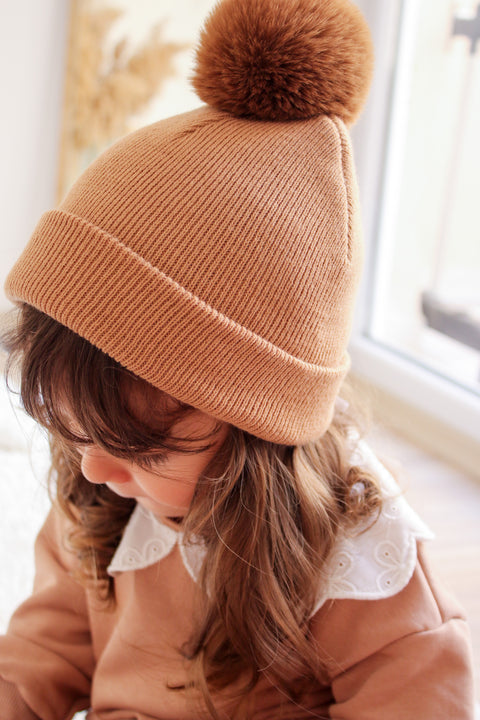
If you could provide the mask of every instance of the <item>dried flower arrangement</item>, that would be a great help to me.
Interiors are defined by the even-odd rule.
[[[102,150],[122,135],[131,130],[131,118],[144,110],[159,91],[165,80],[175,74],[173,60],[176,54],[189,46],[167,41],[163,40],[163,23],[158,23],[152,28],[148,40],[131,54],[127,52],[128,43],[126,37],[119,41],[108,54],[106,48],[106,38],[112,26],[124,12],[118,9],[104,5],[98,0],[72,0],[70,34],[66,75],[60,167],[58,189],[58,201],[62,199],[75,179]]]

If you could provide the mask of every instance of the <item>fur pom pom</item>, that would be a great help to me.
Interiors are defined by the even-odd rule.
[[[222,0],[207,18],[197,50],[193,85],[199,97],[208,104],[236,115],[266,120],[287,120],[304,119],[323,114],[340,116],[346,123],[353,123],[360,111],[368,93],[373,67],[373,49],[368,27],[359,9],[348,0]]]

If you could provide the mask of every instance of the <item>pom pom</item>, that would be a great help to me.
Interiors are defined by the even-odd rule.
[[[205,22],[197,49],[193,85],[199,97],[208,104],[236,115],[266,120],[289,120],[304,119],[323,114],[340,116],[346,123],[352,123],[358,115],[367,96],[373,68],[373,50],[369,29],[359,9],[348,0],[222,0]]]

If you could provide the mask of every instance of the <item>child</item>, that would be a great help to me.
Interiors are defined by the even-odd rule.
[[[17,326],[7,339],[11,368],[19,365],[23,406],[50,434],[56,499],[36,543],[36,578],[32,596],[18,608],[0,645],[0,691],[2,720],[63,720],[88,707],[90,720],[226,718],[334,718],[346,720],[469,720],[473,714],[469,635],[458,605],[434,585],[423,562],[421,543],[430,533],[401,497],[391,477],[361,438],[342,384],[350,365],[346,349],[362,260],[355,181],[346,123],[354,122],[366,96],[373,66],[369,33],[359,11],[347,0],[224,0],[208,19],[198,47],[194,86],[207,106],[133,132],[108,149],[82,175],[58,209],[45,213],[7,280],[7,294],[20,306]]]

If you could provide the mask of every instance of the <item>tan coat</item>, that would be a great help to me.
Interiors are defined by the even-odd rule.
[[[177,545],[165,559],[142,570],[122,573],[115,579],[118,603],[114,611],[107,612],[71,578],[72,556],[60,548],[62,519],[52,510],[36,543],[36,577],[33,595],[14,613],[6,636],[0,638],[0,717],[4,720],[64,720],[80,709],[92,707],[88,720],[192,720],[200,716],[181,693],[167,689],[167,683],[182,683],[185,679],[183,660],[176,648],[189,636],[194,584],[181,559]],[[278,690],[261,680],[252,698],[248,717],[256,720],[330,718],[345,720],[473,720],[472,662],[468,630],[460,607],[432,581],[421,557],[406,588],[392,597],[376,601],[346,600],[327,601],[312,618],[311,628],[329,672],[327,680],[302,696],[301,707],[287,704]],[[234,717],[220,699],[217,705],[228,712],[221,717]]]

